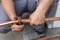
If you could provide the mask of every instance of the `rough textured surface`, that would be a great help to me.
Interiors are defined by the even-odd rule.
[[[38,37],[36,33],[34,31],[30,31],[26,29],[27,30],[22,33],[16,32],[10,32],[6,34],[0,34],[0,40],[24,40],[22,39],[26,40],[29,40],[30,38],[34,38]],[[56,34],[60,34],[60,28],[56,28],[52,29],[48,29],[47,32],[47,36],[55,35]],[[58,38],[54,39],[55,40],[60,40],[60,39],[56,39]],[[28,32],[27,33],[27,31],[28,31]],[[24,36],[24,37],[23,38],[23,36]]]
[[[60,28],[51,28],[53,29],[48,29],[47,31],[47,35],[45,36],[48,36],[60,34]],[[54,38],[56,39],[51,39],[54,40],[60,40],[60,38]]]

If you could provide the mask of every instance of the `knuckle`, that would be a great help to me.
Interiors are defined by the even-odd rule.
[[[15,31],[13,28],[12,31]]]
[[[13,29],[15,27],[10,27]]]

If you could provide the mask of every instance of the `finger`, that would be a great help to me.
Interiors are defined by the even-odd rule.
[[[30,23],[31,26],[33,26],[33,23]]]
[[[31,26],[35,26],[41,24],[39,22],[35,22],[30,24]]]
[[[19,29],[25,26],[21,25],[16,25],[11,27],[13,29]]]
[[[35,23],[35,21],[30,21],[30,25],[33,26],[35,26],[36,21]]]
[[[10,27],[13,29],[15,29],[15,27]]]
[[[38,25],[38,23],[33,24],[36,25]]]
[[[21,32],[22,29],[14,29],[15,32]]]
[[[12,31],[19,31],[23,29],[16,28],[12,28]]]
[[[30,24],[32,26],[38,25],[36,23],[38,22],[36,20],[32,21],[31,19]]]
[[[19,25],[11,27],[12,29],[12,31],[22,31],[24,29],[24,25]]]
[[[11,27],[12,28],[14,29],[16,25],[17,24],[12,24]]]
[[[33,23],[30,19],[30,25],[33,26],[34,22]]]
[[[38,25],[42,23],[36,23],[33,25]]]
[[[20,31],[23,31],[24,27],[24,25],[20,25],[19,28]]]
[[[24,28],[24,25],[19,25],[19,29]]]
[[[14,29],[16,30],[14,31],[23,31],[24,27],[24,25],[20,25]]]
[[[19,29],[12,29],[12,31],[17,32],[22,31]]]
[[[15,29],[12,29],[12,31],[15,31]]]

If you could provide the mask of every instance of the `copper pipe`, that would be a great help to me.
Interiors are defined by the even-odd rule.
[[[43,38],[39,38],[34,40],[48,40],[56,38],[60,38],[60,34],[56,35],[50,36]]]
[[[45,18],[45,22],[48,21],[59,21],[60,19],[60,17],[51,17],[49,18]],[[0,24],[0,26],[2,26],[14,23],[18,23],[18,20],[14,21],[11,21],[3,23]],[[24,23],[29,23],[31,21],[28,19],[22,19],[21,22]]]
[[[60,19],[60,17],[48,17],[50,18],[45,18],[45,21],[59,21]]]

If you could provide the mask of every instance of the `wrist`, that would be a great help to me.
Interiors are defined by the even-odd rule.
[[[18,20],[18,23],[13,23],[14,26],[14,24],[17,25],[15,24],[20,25],[21,23],[21,18],[18,16],[16,16],[10,21],[14,21]]]
[[[43,11],[37,11],[36,9],[35,13],[40,16],[45,16],[45,12]]]
[[[38,15],[36,16],[41,16],[45,17],[45,13],[40,13],[39,11],[35,11],[34,14]]]
[[[10,18],[10,21],[14,21],[17,20],[17,16]],[[12,26],[17,24],[18,23],[14,23],[12,24],[10,25]]]
[[[16,19],[19,17],[15,16],[9,19],[12,21],[18,20]]]
[[[46,10],[46,9],[41,8],[37,8],[35,12],[36,12],[41,15],[44,16],[45,16]]]

